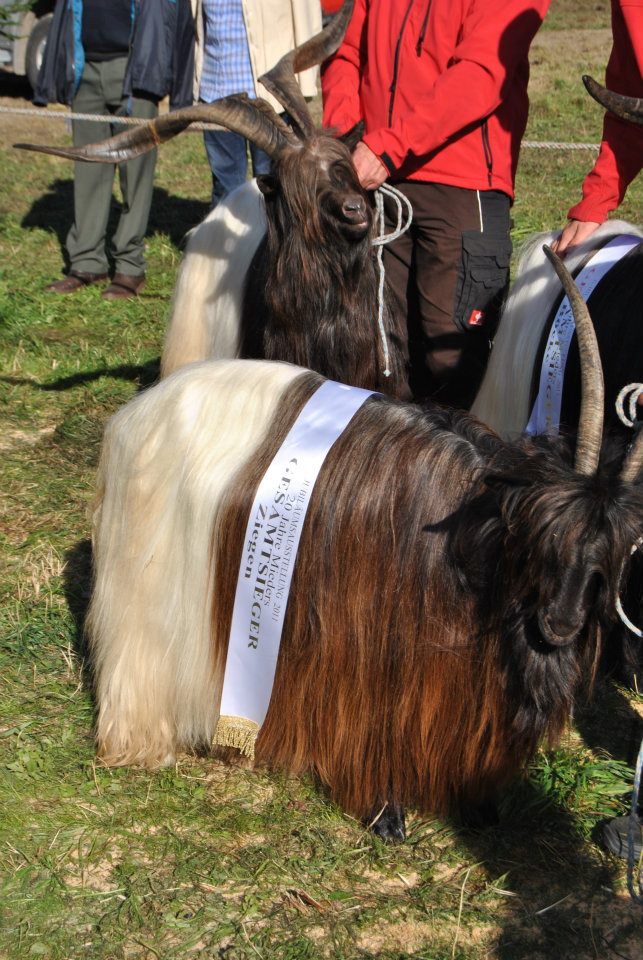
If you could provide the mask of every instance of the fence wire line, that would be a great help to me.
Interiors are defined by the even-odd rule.
[[[112,124],[119,124],[137,126],[145,125],[150,120],[125,116],[76,113],[70,111],[22,108],[16,108],[0,106],[0,113],[27,116],[36,116],[42,119],[62,119],[69,123],[73,120],[80,120],[94,122],[108,122]],[[227,129],[220,125],[211,123],[195,122],[185,129],[193,131]]]
[[[94,122],[108,122],[113,124],[134,125],[143,125],[149,121],[138,118],[110,115],[103,115],[80,113],[74,113],[67,111],[6,107],[0,106],[0,114],[9,114],[27,116],[35,116],[42,118],[70,121],[79,120]],[[600,144],[524,140],[521,146],[528,149],[571,150],[583,150],[598,151]],[[189,132],[226,129],[218,124],[195,122],[185,129]]]

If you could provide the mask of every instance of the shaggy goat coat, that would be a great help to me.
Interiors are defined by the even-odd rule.
[[[557,305],[562,297],[561,285],[542,251],[543,243],[551,243],[558,233],[534,236],[523,246],[516,275],[500,320],[487,370],[471,410],[475,415],[505,436],[517,436],[527,425],[536,395],[545,344]],[[632,251],[611,269],[598,285],[587,302],[597,335],[605,380],[605,404],[606,424],[612,432],[621,428],[614,412],[614,403],[621,387],[630,382],[643,381],[643,247]],[[624,221],[612,220],[604,223],[585,241],[567,255],[564,263],[574,276],[591,254],[612,237],[627,233],[643,237],[643,230]],[[577,425],[580,390],[578,368],[578,354],[573,338],[564,380],[560,425],[574,431]]]
[[[643,517],[641,498],[634,488],[617,485],[615,496],[604,477],[579,476],[549,447],[539,451],[538,441],[510,446],[467,415],[435,408],[426,411],[375,395],[360,409],[327,456],[311,498],[292,582],[271,704],[256,744],[256,762],[294,772],[313,770],[341,805],[362,817],[388,801],[441,812],[483,798],[511,777],[530,757],[543,733],[556,737],[565,723],[585,651],[593,658],[599,617],[612,612],[611,593]],[[99,755],[108,763],[158,766],[171,762],[177,751],[210,745],[218,716],[231,615],[248,513],[259,481],[305,402],[323,380],[319,375],[286,364],[232,361],[196,364],[182,370],[130,402],[108,424],[102,453],[94,535],[96,582],[88,620],[97,691]],[[561,621],[560,636],[582,634],[572,645],[549,646],[533,624],[542,615]],[[558,590],[564,598],[562,612],[554,610]],[[579,562],[590,570],[577,576]]]
[[[390,375],[384,375],[386,362],[378,320],[379,300],[379,274],[371,241],[373,213],[356,179],[347,147],[328,135],[322,134],[274,163],[272,187],[267,187],[265,200],[254,180],[232,192],[191,234],[178,276],[161,362],[162,378],[193,360],[244,358],[277,360],[300,364],[338,381],[400,397],[410,396],[403,350],[384,293],[382,323],[386,334]],[[362,208],[364,221],[358,228],[349,220]]]

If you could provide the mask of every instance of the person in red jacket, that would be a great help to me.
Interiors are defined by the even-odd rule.
[[[552,246],[561,255],[590,236],[607,217],[608,213],[616,209],[623,200],[627,187],[643,167],[643,128],[607,113],[604,120],[603,133],[598,159],[583,183],[583,199],[568,211],[569,221],[558,240]],[[613,45],[606,71],[606,86],[612,91],[634,97],[643,97],[643,0],[612,0],[612,23]]]
[[[385,248],[386,275],[394,300],[401,336],[410,356],[412,393],[464,406],[471,401],[486,364],[490,340],[508,279],[511,244],[509,235],[515,173],[528,111],[529,46],[546,13],[550,0],[357,0],[343,43],[323,69],[324,124],[342,134],[362,120],[366,129],[352,156],[363,187],[374,190],[387,179],[407,196],[415,210],[411,230]]]

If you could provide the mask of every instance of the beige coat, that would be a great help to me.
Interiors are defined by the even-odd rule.
[[[284,110],[257,80],[259,76],[271,69],[283,55],[321,30],[321,5],[319,0],[242,0],[243,14],[247,32],[252,70],[257,95],[263,97],[278,111]],[[202,12],[202,0],[191,0],[196,30],[194,100],[198,99],[202,71],[204,32]],[[318,67],[298,75],[298,81],[305,97],[314,97],[317,91]]]

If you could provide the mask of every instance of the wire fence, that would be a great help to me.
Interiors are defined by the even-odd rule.
[[[17,108],[0,106],[0,114],[24,116],[33,116],[43,119],[61,120],[66,121],[69,126],[72,120],[77,120],[137,126],[144,124],[149,121],[136,118],[122,116],[75,113],[65,110],[61,110],[37,108]],[[523,148],[568,151],[590,151],[597,152],[600,144],[525,140],[521,143]],[[220,125],[209,123],[197,122],[192,124],[187,128],[188,132],[223,129]]]

